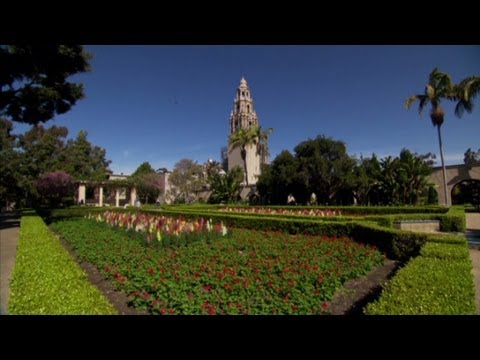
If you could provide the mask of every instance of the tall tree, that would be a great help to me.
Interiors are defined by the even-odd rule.
[[[408,110],[414,102],[419,101],[419,110],[420,116],[426,105],[430,104],[431,106],[430,116],[433,126],[437,128],[443,176],[443,182],[445,201],[445,206],[449,206],[446,176],[441,131],[441,127],[444,121],[445,112],[441,105],[441,101],[445,99],[455,101],[455,88],[449,75],[441,72],[436,68],[430,73],[428,82],[425,88],[424,94],[411,95],[405,102],[405,106]]]
[[[144,162],[131,174],[131,179],[135,185],[137,195],[142,203],[148,204],[149,200],[155,201],[159,196],[165,192],[164,186],[164,182],[161,181],[161,176],[163,175],[157,173],[152,167],[149,162]]]
[[[173,185],[170,191],[170,195],[174,198],[175,202],[184,202],[189,203],[193,201],[198,193],[206,184],[206,180],[203,171],[203,167],[195,161],[188,159],[183,159],[175,164],[173,171],[169,178],[170,183]]]
[[[65,149],[65,161],[60,168],[66,171],[76,180],[90,180],[99,181],[106,180],[109,172],[110,172],[109,167],[111,161],[106,159],[106,150],[98,146],[92,145],[88,139],[88,133],[82,129],[74,140],[70,139],[67,143]]]
[[[419,101],[419,113],[421,114],[424,108],[429,104],[431,105],[430,117],[433,125],[437,127],[442,168],[444,186],[445,206],[449,204],[446,180],[446,171],[444,161],[443,149],[441,131],[441,127],[444,121],[444,117],[445,113],[440,104],[442,100],[448,100],[456,102],[455,113],[456,117],[461,117],[465,111],[472,113],[474,104],[473,100],[480,92],[480,76],[471,76],[464,79],[457,84],[453,84],[449,75],[440,71],[435,67],[430,74],[428,82],[425,88],[424,94],[411,95],[405,102],[405,106],[408,110],[414,102]]]
[[[398,166],[399,166],[397,179],[400,184],[402,199],[399,201],[403,204],[410,204],[412,205],[417,203],[421,194],[428,192],[428,179],[432,172],[435,156],[430,153],[422,155],[410,152],[408,149],[402,149],[398,161]]]
[[[65,167],[65,139],[68,134],[68,129],[64,127],[53,126],[49,128],[45,128],[41,125],[35,125],[28,131],[23,134],[19,135],[19,145],[22,151],[20,152],[21,160],[19,167],[19,172],[21,173],[20,186],[24,189],[27,202],[34,201],[38,194],[36,184],[37,179],[41,174],[61,170],[65,170],[69,172]]]
[[[267,163],[269,155],[269,151],[268,144],[269,135],[273,132],[273,128],[269,128],[266,130],[262,130],[261,126],[256,126],[252,127],[257,139],[257,153],[260,157],[262,165],[263,164]]]
[[[131,176],[134,177],[147,174],[155,173],[155,171],[152,167],[149,162],[143,162],[135,171]]]
[[[355,162],[347,153],[345,143],[323,136],[318,136],[314,139],[305,141],[295,147],[296,158],[300,161],[300,168],[304,170],[308,175],[308,189],[310,193],[315,193],[317,197],[318,202],[322,204],[333,204],[335,196],[340,189],[351,187],[353,181]]]
[[[465,111],[470,114],[473,110],[474,105],[473,100],[480,92],[480,76],[470,76],[461,81],[460,83],[455,86],[455,92],[457,103],[455,109],[455,113],[457,117],[461,117]]]
[[[353,194],[358,204],[363,205],[367,205],[369,201],[369,194],[372,189],[379,184],[379,181],[381,177],[381,166],[379,161],[376,155],[373,153],[371,158],[365,158],[361,156],[354,170],[354,180],[352,184]]]
[[[0,45],[0,114],[13,121],[31,124],[36,124],[50,120],[57,114],[67,113],[76,102],[84,97],[83,85],[67,81],[68,77],[75,74],[90,71],[89,61],[92,56],[84,50],[82,46],[74,45]]]

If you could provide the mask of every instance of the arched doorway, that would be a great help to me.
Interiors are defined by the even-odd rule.
[[[468,179],[459,182],[453,186],[451,193],[452,205],[472,205],[478,208],[480,207],[480,180],[472,179]]]

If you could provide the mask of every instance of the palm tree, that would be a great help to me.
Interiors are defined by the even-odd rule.
[[[248,129],[241,128],[235,132],[231,134],[229,140],[229,144],[231,147],[230,152],[237,148],[240,148],[240,152],[242,159],[244,163],[244,168],[246,185],[248,186],[248,173],[246,159],[247,150],[246,150],[248,146],[255,145],[257,144],[257,133],[256,128],[252,127]]]
[[[470,114],[473,110],[473,98],[480,94],[480,76],[470,76],[461,81],[458,85],[455,86],[455,92],[457,103],[455,108],[455,112],[456,116],[460,118],[466,110]]]
[[[412,95],[405,101],[405,108],[408,109],[415,101],[419,100],[419,113],[421,114],[426,105],[431,104],[430,118],[434,127],[437,127],[443,176],[445,200],[445,206],[448,206],[448,195],[446,177],[446,171],[444,161],[443,149],[441,131],[441,127],[444,121],[445,112],[440,103],[442,99],[453,100],[459,100],[457,93],[459,92],[458,87],[453,85],[450,76],[441,72],[436,68],[430,73],[428,83],[423,94]],[[470,105],[472,95],[470,86],[465,86],[469,92],[470,103],[469,101],[462,105],[467,111],[469,110],[465,106],[465,104]]]
[[[267,159],[269,156],[268,141],[269,135],[273,132],[273,128],[268,128],[267,130],[263,131],[260,125],[255,127],[251,129],[255,132],[257,139],[257,153],[260,157],[261,159],[261,163],[266,163]]]

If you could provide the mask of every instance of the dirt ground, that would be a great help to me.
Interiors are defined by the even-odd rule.
[[[387,280],[392,278],[398,269],[400,264],[396,261],[386,259],[383,265],[376,268],[366,275],[362,277],[346,282],[342,288],[336,292],[329,305],[330,314],[335,315],[362,315],[365,305],[375,300],[379,297],[382,290],[382,286]]]

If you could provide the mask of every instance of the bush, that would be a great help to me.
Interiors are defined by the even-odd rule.
[[[449,249],[444,251],[430,246],[426,251],[428,256],[421,256],[413,260],[405,267],[399,271],[396,275],[386,286],[379,300],[368,305],[365,310],[365,314],[393,314],[397,315],[412,314],[416,315],[423,314],[428,315],[439,314],[443,315],[460,314],[475,314],[476,310],[475,303],[475,293],[473,280],[471,272],[472,267],[470,259],[458,259],[459,252]],[[446,255],[449,251],[453,253],[453,257]]]

